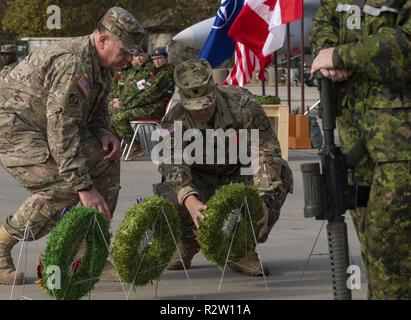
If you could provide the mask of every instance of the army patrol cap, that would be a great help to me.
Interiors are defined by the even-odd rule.
[[[163,56],[167,57],[168,55],[167,51],[165,47],[158,47],[154,48],[151,54],[152,57],[159,56]]]
[[[100,22],[108,31],[119,37],[122,43],[125,50],[133,55],[137,55],[143,51],[142,46],[142,42],[145,38],[145,32],[135,17],[131,13],[124,9],[120,7],[114,7],[109,9],[105,15]]]
[[[216,87],[212,75],[212,69],[208,61],[201,59],[194,59],[182,63],[176,66],[174,73],[174,78],[177,86],[178,86],[182,104],[185,109],[193,111],[200,110],[211,106],[216,100]]]
[[[0,54],[5,53],[16,53],[17,48],[16,47],[15,45],[11,44],[6,44],[8,45],[4,45],[0,47]]]

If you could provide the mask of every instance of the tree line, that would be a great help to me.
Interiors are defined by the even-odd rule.
[[[120,0],[114,1],[108,0],[11,0],[0,0],[0,38],[39,37],[74,37],[91,33],[98,22],[108,9],[113,6],[121,6],[133,13],[147,30],[154,32],[166,32],[171,33],[180,31],[193,24],[215,15],[220,0],[195,0],[195,6],[192,0]],[[54,5],[61,9],[61,29],[49,29],[46,24],[51,14],[47,12],[47,8]]]

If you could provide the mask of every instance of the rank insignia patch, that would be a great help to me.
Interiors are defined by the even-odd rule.
[[[77,106],[79,104],[79,100],[78,93],[76,92],[71,92],[70,94],[69,92],[68,99],[68,105],[73,106]]]

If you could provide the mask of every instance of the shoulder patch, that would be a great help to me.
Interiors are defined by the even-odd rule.
[[[86,76],[82,76],[77,82],[77,84],[82,94],[86,97],[90,94],[92,90],[90,85],[87,80]]]

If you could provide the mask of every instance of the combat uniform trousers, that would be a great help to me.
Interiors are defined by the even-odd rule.
[[[397,128],[409,128],[410,114],[410,109],[405,108],[391,109],[365,109],[359,103],[355,110],[343,110],[343,117],[339,119],[340,135],[343,145],[350,146],[360,137],[365,138],[367,152],[356,166],[355,171],[356,180],[359,184],[371,187],[370,197],[366,208],[360,208],[350,212],[360,241],[362,257],[366,270],[368,281],[368,299],[411,299],[411,165],[404,151],[394,160],[388,161],[390,156],[394,156],[399,151],[391,150],[389,146],[401,151],[408,148],[399,136],[404,131]]]
[[[60,176],[58,172],[58,166],[51,156],[45,162],[34,164],[18,166],[4,166],[6,171],[14,177],[18,182],[30,192],[30,195],[14,215],[7,218],[4,224],[4,226],[10,235],[18,239],[23,239],[26,226],[30,225],[32,231],[35,239],[32,238],[30,233],[27,240],[32,241],[40,238],[49,233],[61,217],[61,214],[64,209],[69,209],[79,203],[79,196]],[[110,162],[103,160],[105,154],[99,141],[96,137],[89,133],[82,140],[82,151],[86,155],[87,161],[88,172],[92,179],[95,187],[105,199],[112,215],[116,207],[120,185],[120,160],[115,160]]]

